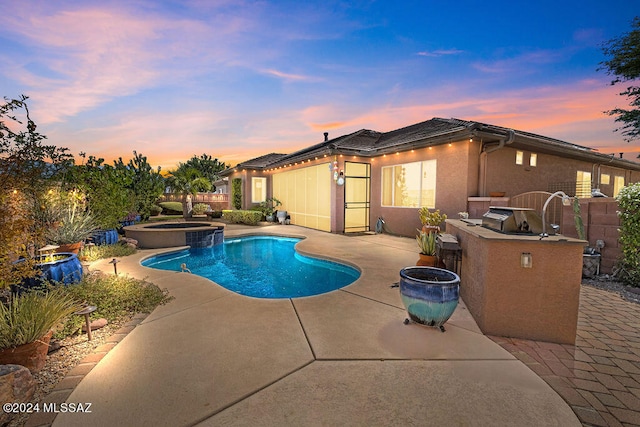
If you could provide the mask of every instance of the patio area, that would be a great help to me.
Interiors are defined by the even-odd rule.
[[[570,406],[548,384],[511,353],[481,333],[462,301],[446,326],[446,332],[414,324],[403,325],[406,314],[397,289],[390,286],[399,280],[399,269],[416,263],[418,255],[414,240],[383,235],[341,236],[293,226],[250,227],[230,226],[225,229],[226,237],[255,232],[306,237],[297,247],[300,252],[346,262],[361,269],[363,275],[351,285],[332,293],[290,300],[265,300],[240,296],[195,275],[142,268],[139,260],[159,250],[142,251],[119,262],[118,273],[146,279],[169,291],[176,299],[158,308],[136,326],[88,372],[65,401],[70,402],[92,402],[91,413],[59,413],[53,425],[65,426],[160,425],[377,425],[514,425],[581,425]],[[92,266],[111,273],[114,267],[105,260]]]

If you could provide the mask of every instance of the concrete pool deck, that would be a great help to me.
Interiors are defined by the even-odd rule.
[[[362,270],[361,278],[345,288],[321,295],[290,300],[266,300],[240,296],[195,275],[142,268],[139,260],[161,250],[148,250],[120,260],[118,273],[146,279],[167,290],[176,299],[154,310],[94,367],[77,386],[66,402],[92,402],[91,413],[59,413],[53,426],[165,425],[169,426],[264,425],[268,426],[309,425],[532,425],[581,425],[566,402],[526,365],[481,333],[462,301],[443,332],[416,324],[403,325],[406,314],[397,289],[389,286],[399,280],[399,270],[417,261],[417,249],[414,240],[383,235],[343,236],[292,226],[250,227],[230,226],[225,229],[225,236],[259,233],[308,237],[297,245],[299,252],[348,262]],[[105,260],[91,266],[112,273],[113,266]]]

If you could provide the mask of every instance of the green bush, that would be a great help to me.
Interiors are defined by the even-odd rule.
[[[45,293],[32,291],[12,298],[7,305],[0,303],[0,349],[10,348],[33,342],[41,338],[64,319],[80,309],[79,300],[66,293],[63,288],[58,288]]]
[[[619,240],[621,244],[622,254],[622,258],[618,264],[621,278],[625,284],[636,287],[640,287],[640,252],[638,249],[640,246],[640,183],[635,183],[622,188],[616,197],[619,207],[618,215],[620,219]]]
[[[163,208],[157,205],[152,205],[150,208],[150,215],[153,216],[157,216],[162,212]]]
[[[182,203],[180,202],[162,202],[158,204],[163,210],[165,214],[169,214],[170,215],[175,214],[179,214],[181,215],[183,210]]]
[[[210,206],[208,204],[204,203],[198,203],[193,206],[192,211],[194,215],[202,215],[206,213],[206,212],[210,210]]]
[[[87,246],[83,247],[79,255],[82,260],[91,261],[95,261],[101,259],[114,258],[127,256],[136,253],[136,249],[125,244],[121,243],[115,243],[117,244]]]
[[[251,225],[257,225],[262,217],[262,212],[258,211],[238,210],[224,210],[223,213],[225,219],[232,223]]]
[[[235,209],[240,210],[242,206],[242,178],[234,178],[232,181],[232,204]]]
[[[78,301],[83,301],[98,308],[90,317],[94,319],[105,318],[110,321],[137,313],[150,313],[154,308],[171,300],[166,289],[162,290],[151,283],[121,275],[116,276],[98,273],[85,276],[79,284],[60,288],[69,296]],[[56,334],[59,338],[73,334],[80,328],[84,320],[81,316],[73,316],[66,321],[61,333]]]

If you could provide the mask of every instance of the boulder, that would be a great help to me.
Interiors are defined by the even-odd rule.
[[[29,370],[25,366],[9,364],[11,365],[0,365],[0,402],[7,403],[18,403],[29,402],[35,393],[36,387],[36,382]],[[12,415],[0,410],[0,425],[4,425],[8,423]]]
[[[92,331],[95,330],[102,328],[108,324],[108,320],[104,318],[100,318],[90,322],[90,326]],[[82,332],[86,332],[86,323],[82,323]]]

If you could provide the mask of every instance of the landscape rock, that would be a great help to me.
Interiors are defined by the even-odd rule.
[[[124,237],[121,241],[126,245],[133,248],[137,248],[138,244],[138,241],[135,239]]]
[[[107,319],[103,318],[100,318],[90,322],[90,326],[92,331],[95,330],[105,327],[108,323]],[[82,332],[86,332],[86,323],[82,323]]]
[[[30,401],[34,394],[36,389],[36,382],[30,372],[26,367],[19,365],[0,365],[0,402],[7,403],[20,403]],[[8,423],[11,418],[11,414],[0,411],[0,425],[4,425]]]

